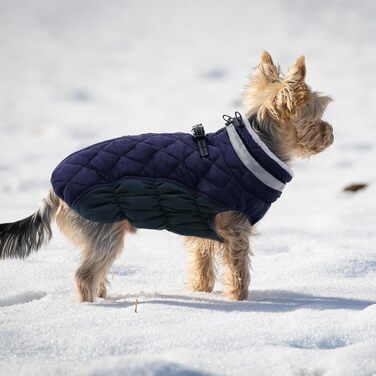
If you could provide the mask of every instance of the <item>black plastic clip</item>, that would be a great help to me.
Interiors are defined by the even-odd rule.
[[[199,149],[201,157],[204,157],[208,156],[208,148],[207,148],[205,132],[204,128],[202,124],[198,124],[194,126],[193,125],[192,132],[194,138],[197,142]]]
[[[235,126],[239,127],[244,125],[244,123],[241,114],[237,111],[236,110],[234,118],[228,115],[223,115],[222,117],[225,122],[225,126],[232,124]]]

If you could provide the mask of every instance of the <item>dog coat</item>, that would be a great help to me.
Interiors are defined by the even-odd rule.
[[[175,133],[149,134],[124,136],[95,144],[72,154],[62,161],[53,172],[51,180],[52,186],[57,196],[84,218],[95,222],[108,223],[126,220],[136,228],[157,229],[165,229],[174,233],[212,239],[222,241],[214,229],[214,218],[217,213],[232,210],[244,213],[252,225],[258,222],[265,214],[273,202],[279,198],[284,187],[292,178],[292,172],[288,166],[274,155],[259,138],[246,118],[242,119],[239,113],[234,118],[228,117],[226,126],[214,133],[207,134],[205,139],[208,155],[202,156],[195,138],[189,133]]]

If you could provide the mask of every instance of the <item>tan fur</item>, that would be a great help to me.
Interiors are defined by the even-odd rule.
[[[325,109],[331,98],[312,91],[305,81],[306,71],[304,56],[300,56],[284,77],[280,72],[280,68],[275,66],[269,53],[264,52],[261,57],[261,62],[252,74],[250,81],[244,93],[244,101],[247,117],[257,116],[259,127],[256,131],[271,150],[284,161],[289,161],[298,157],[307,157],[322,151],[333,143],[333,131],[331,125],[321,120]]]
[[[211,292],[213,290],[215,282],[215,267],[214,262],[215,242],[212,240],[193,237],[186,237],[186,246],[190,249],[192,257],[189,278],[190,286],[195,291]]]
[[[124,236],[126,232],[132,233],[137,230],[126,221],[119,222],[112,224],[105,224],[95,223],[84,219],[68,207],[65,203],[61,202],[56,215],[56,222],[62,232],[74,243],[81,249],[81,264],[76,273],[75,277],[77,294],[79,302],[94,302],[97,296],[102,298],[106,298],[106,287],[107,281],[106,276],[113,263],[123,249],[124,243]]]
[[[216,216],[215,223],[218,234],[223,239],[223,243],[218,243],[219,250],[227,268],[227,272],[225,278],[225,282],[227,286],[226,296],[233,300],[245,300],[248,296],[248,287],[250,283],[250,257],[252,253],[249,247],[249,238],[252,232],[252,227],[245,215],[240,212],[229,212],[221,213]]]
[[[249,237],[252,232],[252,226],[243,214],[238,212],[229,211],[218,214],[215,219],[215,225],[218,235],[222,238],[223,242],[218,242],[211,240],[193,237],[186,237],[186,244],[189,248],[191,252],[192,260],[190,272],[190,284],[193,291],[201,291],[210,292],[213,290],[215,282],[215,271],[214,262],[215,254],[218,253],[225,265],[227,270],[224,280],[227,287],[226,296],[233,300],[242,300],[247,298],[250,279],[250,258],[251,252],[249,246]]]
[[[268,147],[282,160],[287,162],[298,157],[306,157],[322,151],[333,143],[333,131],[331,126],[321,118],[331,98],[314,91],[305,83],[306,69],[304,56],[300,56],[285,76],[281,75],[280,68],[274,64],[270,54],[265,51],[261,56],[261,61],[253,73],[244,94],[246,114],[249,118],[257,117],[258,124],[254,123],[255,130]],[[249,239],[253,229],[244,214],[237,212],[225,212],[217,215],[215,219],[215,227],[223,242],[191,237],[187,237],[186,244],[190,249],[192,258],[190,274],[190,285],[194,291],[212,292],[215,282],[215,254],[219,253],[227,269],[225,277],[226,286],[226,296],[234,300],[247,299],[250,280],[250,256]],[[79,301],[94,301],[97,296],[106,298],[106,275],[112,264],[123,248],[124,234],[137,231],[127,221],[111,224],[101,224],[88,221],[82,218],[61,201],[56,214],[56,221],[62,232],[82,249],[81,264],[75,276]]]

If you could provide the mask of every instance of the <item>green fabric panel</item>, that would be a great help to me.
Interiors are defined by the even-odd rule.
[[[137,228],[153,229],[160,230],[164,229],[181,235],[196,236],[221,241],[219,237],[213,228],[213,223],[215,215],[220,212],[226,211],[226,209],[201,197],[181,186],[171,182],[127,178],[115,184],[97,187],[83,195],[75,204],[75,208],[81,216],[89,220],[102,223],[112,223],[126,219]]]

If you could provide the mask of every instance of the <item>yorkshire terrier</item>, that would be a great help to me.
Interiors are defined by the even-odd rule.
[[[249,239],[255,225],[279,196],[285,184],[292,179],[289,163],[296,158],[305,158],[323,151],[333,143],[333,130],[330,124],[322,120],[323,114],[331,98],[312,90],[305,82],[306,70],[304,56],[299,57],[287,74],[282,76],[279,66],[274,64],[269,53],[263,51],[260,63],[254,71],[244,93],[245,116],[226,117],[226,127],[213,134],[197,134],[193,137],[184,133],[128,136],[95,145],[70,156],[57,167],[52,177],[52,188],[35,214],[16,223],[0,224],[0,258],[24,258],[38,249],[52,237],[51,223],[54,219],[62,232],[81,249],[81,264],[74,276],[79,302],[94,302],[97,297],[106,298],[107,273],[122,250],[126,233],[135,233],[138,228],[166,229],[186,236],[186,242],[192,254],[190,285],[194,291],[212,292],[215,282],[214,258],[218,252],[227,267],[226,280],[226,296],[233,300],[247,299],[250,280],[250,255]]]

